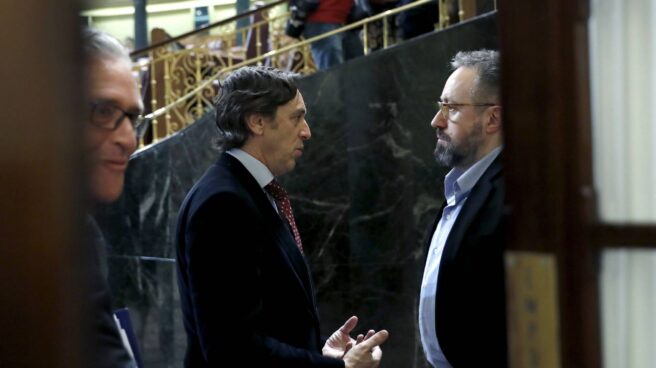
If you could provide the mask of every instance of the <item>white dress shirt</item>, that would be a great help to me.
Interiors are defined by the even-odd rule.
[[[240,161],[257,182],[265,194],[276,211],[278,211],[275,201],[271,196],[264,188],[267,185],[274,179],[274,176],[268,168],[260,161],[245,151],[238,148],[233,148],[226,151],[226,152]]]

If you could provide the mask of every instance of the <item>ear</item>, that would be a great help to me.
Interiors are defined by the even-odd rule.
[[[245,120],[248,128],[251,133],[256,136],[260,136],[263,134],[264,130],[265,119],[263,115],[254,113],[247,116]]]
[[[488,134],[493,134],[502,131],[502,109],[500,105],[496,105],[490,107],[487,112],[487,120],[485,128]]]

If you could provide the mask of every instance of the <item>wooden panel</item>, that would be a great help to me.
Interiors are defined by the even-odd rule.
[[[560,316],[561,362],[564,367],[600,367],[597,262],[597,250],[593,248],[587,229],[594,220],[594,201],[592,188],[587,45],[587,7],[584,1],[556,0],[505,0],[498,2],[502,50],[502,95],[504,110],[504,121],[507,194],[511,216],[509,249],[544,252],[556,255],[559,267],[558,286]]]
[[[541,253],[519,252],[507,252],[505,257],[506,267],[508,309],[509,333],[509,352],[510,368],[549,368],[560,367],[560,342],[558,334],[559,330],[558,300],[556,282],[556,260],[554,255]]]
[[[650,225],[628,224],[598,224],[591,227],[591,234],[594,246],[603,247],[615,247],[619,248],[628,247],[635,247],[656,248],[656,226]]]
[[[79,367],[79,294],[75,292],[76,249],[76,204],[80,203],[79,172],[81,129],[81,110],[79,101],[80,67],[77,58],[78,13],[73,1],[46,2],[38,0],[3,1],[0,19],[4,31],[0,33],[0,43],[3,49],[0,61],[0,91],[2,131],[0,135],[0,286],[2,297],[0,304],[0,367]]]

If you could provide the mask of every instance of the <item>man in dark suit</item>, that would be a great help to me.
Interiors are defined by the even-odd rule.
[[[84,135],[88,177],[88,188],[93,204],[110,203],[119,198],[123,189],[125,173],[130,155],[135,151],[137,143],[136,129],[142,121],[140,114],[143,108],[135,79],[132,74],[132,64],[127,52],[117,40],[107,34],[91,29],[85,29],[83,35],[83,51],[85,58],[86,93],[88,118],[85,124]],[[134,360],[127,350],[119,334],[112,310],[111,299],[106,277],[105,242],[94,220],[88,215],[85,224],[85,234],[87,238],[85,245],[84,281],[86,294],[84,298],[86,315],[89,319],[85,325],[85,367],[96,367],[119,368],[136,367]]]
[[[222,84],[216,106],[216,121],[222,153],[219,159],[190,190],[180,209],[176,233],[178,276],[184,322],[188,340],[185,367],[260,367],[264,368],[339,367],[378,367],[382,353],[379,347],[387,338],[387,331],[370,332],[354,341],[349,335],[358,320],[353,316],[325,342],[320,338],[319,323],[310,272],[303,254],[303,245],[286,193],[274,178],[293,170],[311,134],[305,116],[306,110],[303,98],[294,81],[295,75],[264,67],[246,67],[233,72]]]
[[[470,52],[460,52],[452,60],[453,72],[447,80],[438,103],[439,109],[430,125],[437,129],[436,159],[440,164],[453,168],[444,179],[445,202],[431,229],[426,263],[421,288],[419,312],[419,322],[422,344],[428,361],[435,367],[502,367],[507,366],[505,298],[503,255],[505,233],[503,212],[504,184],[502,173],[502,120],[499,91],[499,57],[497,51],[482,50]]]

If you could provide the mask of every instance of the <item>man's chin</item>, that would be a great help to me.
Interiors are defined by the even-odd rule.
[[[436,158],[436,161],[440,166],[448,168],[451,168],[452,166],[450,162],[439,158]]]
[[[434,157],[437,163],[441,165],[441,166],[450,167],[452,166],[453,159],[453,155],[446,151],[440,147],[438,147],[434,152]]]
[[[297,164],[295,160],[291,162],[289,166],[288,164],[287,171],[285,172],[290,172],[294,170]]]
[[[119,191],[113,191],[105,190],[107,191],[95,192],[94,192],[93,196],[93,200],[97,203],[104,203],[106,204],[111,203],[117,200],[120,196],[122,192],[123,191],[117,190]]]
[[[108,180],[104,182],[99,182],[97,181],[92,184],[91,192],[92,200],[97,203],[110,203],[115,201],[121,196],[124,184],[123,180]]]
[[[288,173],[294,170],[294,169],[296,165],[296,160],[292,160],[283,167],[281,167],[277,170],[275,171],[270,169],[273,175],[277,177]]]

